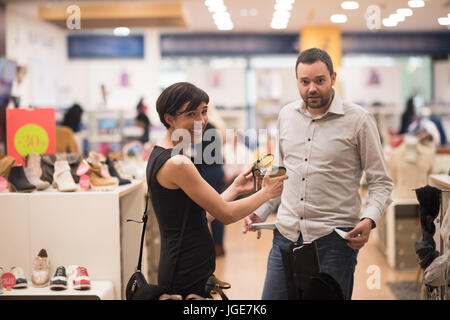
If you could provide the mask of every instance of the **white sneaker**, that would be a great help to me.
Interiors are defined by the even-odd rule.
[[[27,288],[28,284],[23,269],[20,267],[16,267],[16,266],[11,268],[11,273],[15,276],[16,280],[16,283],[13,288],[16,289],[23,288]]]

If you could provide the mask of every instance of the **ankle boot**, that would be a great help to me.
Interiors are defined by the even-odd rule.
[[[53,184],[60,192],[72,192],[77,191],[78,187],[75,183],[73,178],[71,174],[70,167],[66,160],[57,160],[54,165]]]
[[[102,175],[100,166],[91,163],[89,171],[87,175],[89,176],[92,190],[95,191],[114,191],[118,184],[118,179],[114,177],[112,178],[106,178]]]
[[[33,167],[36,174],[37,178],[40,178],[42,174],[41,159],[41,155],[37,153],[30,153],[25,157],[27,169],[29,167]]]
[[[106,162],[110,175],[119,179],[119,185],[122,185],[131,183],[131,181],[127,179],[122,178],[117,171],[113,163],[109,157],[107,157]]]
[[[0,176],[1,176],[7,179],[9,175],[11,169],[16,163],[16,162],[15,158],[8,156],[0,155]]]
[[[38,191],[47,189],[50,185],[50,183],[46,181],[41,181],[43,180],[39,179],[35,171],[34,167],[28,167],[24,169],[25,173],[26,176],[30,183],[36,186]]]
[[[13,166],[10,171],[8,181],[9,182],[8,187],[10,192],[31,192],[35,190],[36,190],[36,186],[31,184],[28,180],[25,174],[23,166],[19,165],[20,166]]]

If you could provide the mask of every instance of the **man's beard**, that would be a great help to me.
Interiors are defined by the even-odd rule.
[[[313,109],[319,109],[324,107],[329,104],[329,103],[334,95],[334,91],[332,88],[328,93],[328,94],[324,99],[322,95],[309,95],[305,97],[303,97],[306,107]],[[312,98],[319,99],[318,102],[317,102],[313,104],[309,104],[308,101],[309,98]]]

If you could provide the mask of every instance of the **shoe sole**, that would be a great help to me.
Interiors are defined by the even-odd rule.
[[[91,285],[89,284],[79,284],[75,285],[74,283],[73,288],[73,289],[78,290],[87,290],[91,288]]]
[[[21,284],[17,284],[12,288],[15,289],[20,289],[27,288],[28,284],[27,283],[23,283]]]
[[[64,190],[59,188],[57,183],[55,182],[57,181],[53,181],[52,186],[58,190],[60,192],[73,192],[77,191],[77,188],[70,189],[66,189]]]
[[[67,285],[59,284],[50,284],[50,289],[56,291],[66,290],[67,289]]]
[[[15,186],[9,182],[8,185],[8,189],[10,192],[25,193],[30,193],[38,189],[35,188],[33,189],[17,190]]]

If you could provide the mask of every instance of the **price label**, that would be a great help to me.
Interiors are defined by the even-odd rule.
[[[24,157],[25,156],[32,152],[40,154],[44,154],[48,148],[49,144],[49,138],[47,133],[42,126],[34,124],[28,124],[21,127],[16,133],[14,137],[14,144],[15,148],[20,155]]]
[[[88,190],[90,186],[90,180],[89,176],[85,175],[82,175],[80,178],[79,182],[80,186],[83,190]]]
[[[86,174],[89,171],[90,167],[88,163],[87,163],[83,160],[80,164],[78,168],[77,169],[76,173],[78,176],[82,176]]]
[[[2,191],[6,190],[8,186],[8,182],[4,177],[0,177],[0,191]]]
[[[8,290],[12,288],[13,288],[16,283],[16,279],[14,275],[11,273],[5,273],[1,276],[2,282],[3,289],[4,288]]]

